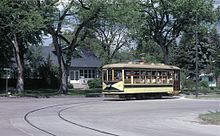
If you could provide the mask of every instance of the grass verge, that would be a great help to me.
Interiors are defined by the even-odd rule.
[[[22,97],[31,97],[40,98],[44,97],[48,98],[50,97],[62,95],[57,91],[59,90],[53,89],[34,89],[32,90],[25,90],[24,93],[18,94],[20,93],[14,93],[9,96]],[[98,97],[102,96],[100,87],[95,89],[80,90],[78,89],[70,89],[68,90],[68,94],[65,95],[69,96],[67,95],[72,96],[76,96],[93,97]],[[0,93],[0,97],[7,97],[10,95],[6,95],[5,93]]]
[[[86,97],[99,97],[103,94],[100,92],[102,92],[101,88],[96,88],[92,89],[81,90],[75,89],[69,89],[68,95],[82,95]]]
[[[199,117],[201,119],[207,123],[211,124],[220,125],[220,111],[215,111],[217,112],[212,112],[204,114],[200,114]]]
[[[214,94],[200,95],[198,95],[198,98],[195,97],[197,96],[193,95],[186,95],[186,98],[189,98],[196,99],[194,98],[198,99],[220,99],[220,94],[216,94],[212,93]]]
[[[33,90],[24,90],[26,91],[22,94],[16,94],[19,96],[32,97],[36,97],[36,98],[40,97],[44,97],[48,98],[52,96],[58,95],[59,94],[57,90],[55,89],[35,89]]]

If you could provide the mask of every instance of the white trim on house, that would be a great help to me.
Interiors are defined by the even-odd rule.
[[[86,89],[89,88],[87,83],[88,81],[99,77],[99,74],[97,69],[91,68],[92,69],[88,68],[82,68],[78,69],[70,70],[69,75],[69,83],[73,85],[74,88]]]

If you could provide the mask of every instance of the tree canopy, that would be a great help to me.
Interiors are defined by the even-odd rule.
[[[29,44],[36,44],[41,41],[41,31],[40,31],[44,26],[44,19],[41,15],[41,14],[42,13],[37,10],[37,6],[38,2],[35,0],[15,0],[17,1],[11,0],[4,0],[0,1],[0,18],[1,16],[0,25],[0,30],[3,34],[3,38],[4,42],[5,44],[5,42],[10,45],[14,52],[15,60],[16,58],[17,70],[17,84],[16,88],[18,92],[23,92],[24,90],[24,54]]]
[[[166,0],[150,0],[148,1],[139,1],[141,17],[140,15],[140,26],[141,26],[139,31],[142,36],[147,40],[151,39],[157,43],[161,47],[163,54],[163,62],[168,63],[169,48],[181,33],[185,31],[192,32],[192,30],[198,27],[194,25],[198,23],[198,25],[202,24],[203,25],[214,21],[214,13],[213,2],[209,0],[186,1],[180,0],[174,0],[170,1]],[[194,28],[190,26],[195,26]]]
[[[219,8],[214,8],[212,0],[145,0],[113,0],[109,1],[103,0],[6,0],[0,0],[0,38],[1,44],[0,51],[3,52],[0,57],[5,59],[0,64],[1,67],[9,66],[11,58],[13,55],[16,61],[18,77],[17,86],[17,91],[23,92],[24,78],[25,55],[29,57],[32,67],[36,67],[36,71],[42,67],[37,65],[37,55],[31,54],[27,52],[31,45],[38,45],[42,40],[42,35],[51,35],[53,44],[59,65],[60,93],[67,93],[68,85],[69,68],[71,65],[71,60],[77,47],[86,46],[94,50],[102,60],[104,64],[114,62],[111,60],[121,61],[121,59],[142,59],[148,62],[160,62],[178,65],[182,68],[187,69],[190,76],[194,77],[195,61],[195,33],[198,33],[199,68],[201,72],[207,67],[211,67],[215,72],[217,76],[219,72],[219,38],[215,25],[219,18]]]

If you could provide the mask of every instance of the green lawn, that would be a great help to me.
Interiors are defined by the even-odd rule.
[[[207,123],[213,124],[220,125],[220,111],[215,111],[217,112],[212,112],[204,114],[200,114],[199,117],[201,119]]]
[[[198,98],[196,99],[220,99],[220,94],[212,93],[213,94],[202,95],[198,95]],[[196,96],[194,95],[187,95],[186,98],[196,98]]]
[[[10,96],[30,97],[35,97],[37,98],[42,97],[46,97],[48,98],[49,97],[62,95],[61,94],[57,92],[59,91],[56,89],[35,89],[31,90],[25,90],[23,94],[13,94]],[[73,89],[69,89],[68,94],[65,95],[73,96],[77,96],[94,97],[100,97],[101,95],[101,89],[99,88],[95,89],[89,89],[85,90]],[[4,93],[0,93],[0,97],[4,97],[9,96]]]

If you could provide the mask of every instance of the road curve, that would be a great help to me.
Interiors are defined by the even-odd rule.
[[[48,106],[35,109],[30,111],[24,115],[24,120],[30,125],[36,129],[37,129],[48,135],[53,136],[57,136],[60,134],[56,134],[56,130],[52,131],[45,128],[44,129],[44,125],[36,125],[31,119],[32,114],[38,114],[40,113],[42,117],[42,113],[46,112],[46,115],[48,111],[46,110],[51,109],[57,109],[57,116],[59,116],[59,118],[65,122],[69,123],[70,124],[74,127],[76,126],[81,127],[81,128],[90,130],[100,134],[100,135],[119,136],[119,135],[109,132],[101,130],[87,126],[76,123],[72,121],[68,120],[63,117],[61,113],[66,110],[74,107],[75,108],[77,109],[77,106],[79,106],[87,103],[94,104],[100,101],[87,101],[85,102],[71,103],[57,104]],[[89,133],[92,135],[92,132]],[[83,132],[81,132],[82,134],[83,136]],[[61,127],[65,127],[65,124],[64,126]],[[43,123],[42,121],[41,123]],[[51,127],[53,127],[52,125]]]
[[[145,135],[154,136],[154,135],[161,136],[167,135],[172,136],[187,136],[191,135],[196,136],[220,136],[220,126],[214,125],[205,124],[200,120],[198,119],[198,115],[202,113],[206,113],[212,111],[220,110],[220,101],[216,100],[204,100],[182,99],[158,99],[156,100],[128,101],[105,101],[101,103],[97,103],[93,105],[83,105],[76,108],[72,107],[65,109],[62,113],[62,117],[69,121],[92,127],[101,130],[113,132],[121,136],[147,136]]]
[[[105,101],[101,98],[87,99],[89,98],[52,98],[46,99],[20,98],[12,99],[0,98],[0,121],[1,125],[0,127],[1,135],[32,136],[49,136],[53,135],[58,136],[69,136],[73,135],[90,136],[118,135],[123,136],[162,136],[166,135],[173,136],[187,136],[191,135],[196,136],[220,136],[220,126],[216,125],[204,124],[198,119],[198,115],[206,112],[220,110],[220,100],[203,100],[181,99],[166,99],[144,100],[118,101]]]

